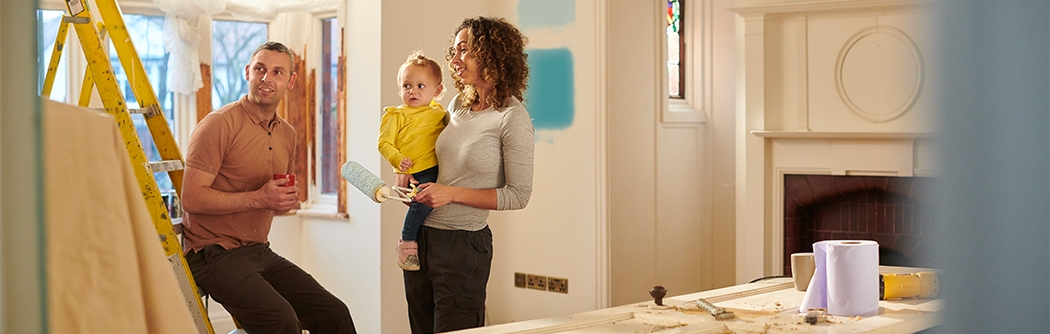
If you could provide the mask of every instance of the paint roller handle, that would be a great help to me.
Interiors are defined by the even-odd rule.
[[[412,174],[405,174],[397,173],[395,177],[395,182],[394,186],[405,188],[410,188],[410,184],[418,185],[419,183]]]

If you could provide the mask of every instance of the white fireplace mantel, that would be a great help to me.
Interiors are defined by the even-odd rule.
[[[907,176],[934,176],[937,170],[933,153],[937,137],[932,125],[934,92],[926,80],[937,67],[927,59],[934,59],[930,31],[926,26],[927,1],[871,0],[738,0],[732,10],[737,13],[740,57],[737,80],[743,84],[738,92],[736,142],[736,218],[737,282],[745,282],[757,277],[781,274],[783,257],[783,175],[788,174]]]
[[[791,131],[760,131],[754,130],[749,133],[759,137],[774,139],[777,138],[812,139],[933,139],[937,137],[935,133],[910,133],[888,132],[813,132]]]

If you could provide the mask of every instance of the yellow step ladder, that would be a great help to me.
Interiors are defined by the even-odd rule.
[[[181,197],[184,162],[141,61],[128,34],[121,12],[114,0],[93,0],[100,18],[97,27],[88,1],[82,0],[65,0],[69,16],[63,17],[41,95],[49,97],[70,23],[72,24],[86,56],[89,75],[85,75],[84,86],[79,102],[81,106],[87,107],[93,84],[97,88],[106,113],[115,117],[119,130],[124,141],[137,179],[170,266],[178,281],[185,305],[189,309],[200,334],[215,334],[185,259],[168,210],[153,174],[157,172],[167,172],[177,195]],[[108,32],[140,108],[130,111],[114,74],[107,46],[103,41],[101,31]],[[132,112],[143,115],[162,160],[154,162],[148,161],[131,117]]]

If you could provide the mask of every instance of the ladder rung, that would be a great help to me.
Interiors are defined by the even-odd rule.
[[[63,21],[65,22],[77,24],[83,24],[90,23],[90,20],[86,17],[81,17],[63,16]]]
[[[149,167],[153,173],[162,172],[166,172],[184,169],[184,165],[183,161],[179,160],[165,160],[159,161],[149,162]]]
[[[163,114],[159,108],[155,106],[151,106],[146,108],[128,109],[129,113],[136,114],[142,114],[145,118],[150,118],[154,116]]]
[[[154,107],[147,108],[129,108],[127,109],[130,114],[142,114],[145,118],[149,118],[161,114],[160,110]],[[90,109],[104,113],[106,112],[104,108],[92,108]]]

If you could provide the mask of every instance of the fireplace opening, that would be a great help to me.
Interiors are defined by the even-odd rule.
[[[799,175],[789,174],[784,177],[784,274],[791,274],[790,254],[798,252],[811,252],[813,243],[818,241],[850,239],[861,240],[873,240],[879,243],[880,264],[915,267],[930,267],[927,237],[931,235],[928,230],[930,189],[932,191],[932,178],[920,177]]]

